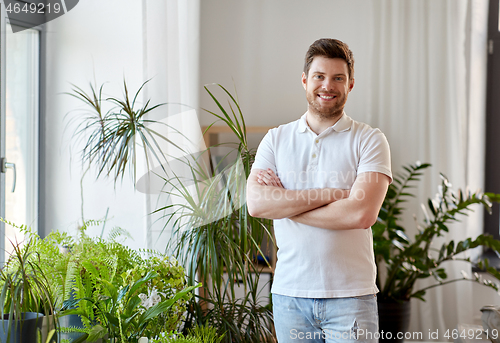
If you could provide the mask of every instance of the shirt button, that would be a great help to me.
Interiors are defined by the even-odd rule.
[[[319,143],[319,139],[315,139],[317,140],[314,142]]]
[[[313,153],[312,158],[316,158],[316,154],[314,154]]]

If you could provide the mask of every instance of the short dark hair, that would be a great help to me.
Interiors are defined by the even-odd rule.
[[[354,75],[354,60],[352,51],[349,49],[348,45],[336,39],[327,38],[323,38],[315,41],[309,48],[307,52],[305,57],[304,70],[305,75],[307,76],[312,62],[315,56],[323,56],[329,58],[340,58],[346,61],[348,67],[349,77],[351,80]]]

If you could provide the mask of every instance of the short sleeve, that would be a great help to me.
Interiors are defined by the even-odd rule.
[[[373,129],[363,140],[358,168],[358,174],[366,172],[378,172],[386,175],[390,178],[390,182],[392,183],[391,160],[390,149],[389,144],[384,134],[378,129]]]
[[[256,155],[255,160],[252,166],[252,170],[255,169],[260,169],[264,170],[268,168],[272,169],[276,174],[276,166],[275,151],[273,141],[274,141],[273,136],[273,130],[269,130],[260,143]]]

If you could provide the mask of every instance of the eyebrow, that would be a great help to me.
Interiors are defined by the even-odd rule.
[[[317,71],[312,71],[311,74],[315,74],[326,75],[326,73],[325,72]],[[343,73],[339,73],[337,74],[332,75],[335,76],[342,76],[347,77],[347,75]]]

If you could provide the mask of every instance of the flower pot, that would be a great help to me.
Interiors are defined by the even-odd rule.
[[[71,314],[73,315],[66,315],[59,318],[59,324],[61,328],[66,328],[70,327],[84,329],[85,327],[79,315]],[[59,342],[63,340],[68,340],[72,342],[77,339],[84,335],[83,333],[79,332],[70,332],[68,333],[59,333],[58,336]],[[103,339],[99,339],[93,342],[96,343],[102,343]],[[83,343],[87,343],[88,341],[84,339]],[[44,343],[46,342],[41,342]]]
[[[84,328],[82,321],[80,316],[76,315],[72,314],[74,315],[69,315],[63,316],[59,318],[59,323],[60,327],[64,328],[65,327]],[[71,332],[69,333],[59,333],[59,339],[62,340],[64,339],[72,341],[77,339],[78,338],[83,335],[82,333],[78,332]]]
[[[5,314],[3,320],[0,320],[0,342],[10,343],[37,342],[37,335],[38,331],[41,331],[43,314],[32,312],[21,313],[21,320],[12,320],[9,327],[9,314]],[[7,340],[9,333],[10,331],[10,338]]]
[[[405,334],[408,330],[410,321],[410,301],[405,301],[401,303],[395,302],[390,302],[378,301],[379,324],[380,342],[403,342]]]

